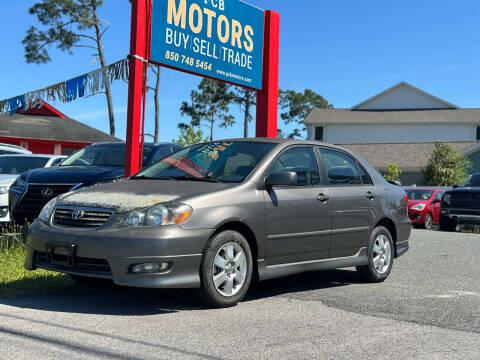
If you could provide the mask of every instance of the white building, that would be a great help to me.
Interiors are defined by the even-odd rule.
[[[478,149],[477,142],[480,138],[480,109],[464,109],[425,92],[405,82],[402,82],[348,109],[314,109],[304,121],[308,130],[308,138],[341,145],[356,152],[368,160],[374,166],[382,170],[390,162],[396,162],[404,172],[402,182],[406,184],[416,183],[421,184],[423,179],[421,173],[425,167],[433,149],[435,142],[439,141],[451,143],[455,148],[465,153],[474,163],[474,172],[480,171],[480,153],[476,156]]]

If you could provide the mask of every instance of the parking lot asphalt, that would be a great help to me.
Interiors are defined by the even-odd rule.
[[[108,287],[97,289],[75,288],[60,294],[36,297],[0,299],[0,359],[48,359],[53,358],[84,359],[88,358],[111,359],[319,359],[329,358],[452,359],[459,358],[480,359],[480,280],[478,260],[480,255],[480,235],[413,230],[410,252],[395,261],[393,270],[388,280],[381,284],[363,284],[353,269],[347,269],[308,273],[256,284],[249,292],[246,300],[234,308],[211,310],[199,307],[189,291],[178,290],[172,291]]]

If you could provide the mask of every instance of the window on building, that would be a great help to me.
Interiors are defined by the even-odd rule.
[[[323,127],[321,127],[317,126],[316,128],[315,126],[315,140],[319,141],[323,141]],[[478,134],[478,131],[477,132]]]
[[[480,126],[477,126],[476,135],[476,140],[480,140]]]

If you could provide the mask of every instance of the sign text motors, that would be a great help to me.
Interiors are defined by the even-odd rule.
[[[152,35],[151,60],[155,62],[190,72],[252,88],[262,89],[262,65],[264,21],[264,11],[238,0],[154,0],[152,23]]]

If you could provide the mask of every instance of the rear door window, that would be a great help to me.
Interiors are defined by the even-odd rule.
[[[353,158],[346,154],[338,151],[323,148],[319,148],[320,154],[321,154],[327,175],[328,185],[333,186],[341,186],[362,185],[362,180],[367,183],[371,182],[368,175],[362,168],[362,174],[360,171],[356,161]]]

